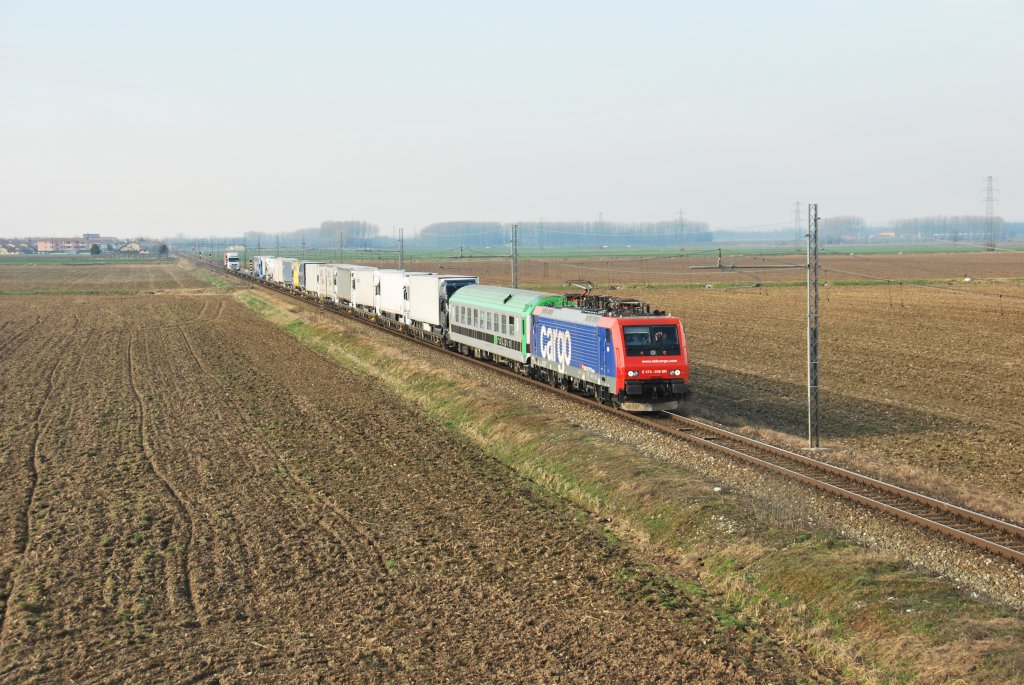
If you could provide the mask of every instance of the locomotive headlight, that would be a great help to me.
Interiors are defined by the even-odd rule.
[[[681,371],[677,369],[669,371],[671,372],[669,373],[674,376],[678,376],[681,375]]]
[[[639,375],[639,373],[640,372],[631,370],[627,372],[627,376],[630,377],[635,377]]]

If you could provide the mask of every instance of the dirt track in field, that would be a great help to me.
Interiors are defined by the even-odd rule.
[[[592,681],[785,682],[822,678],[805,654],[776,645],[770,637],[722,628],[699,593],[666,581],[564,504],[539,492],[369,381],[326,360],[260,321],[224,294],[168,294],[119,297],[24,297],[0,298],[0,407],[3,411],[0,566],[0,682],[235,681],[256,677],[282,681]]]

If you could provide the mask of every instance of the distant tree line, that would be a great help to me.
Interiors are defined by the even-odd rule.
[[[518,224],[518,241],[521,249],[541,249],[549,247],[575,247],[670,246],[688,243],[708,243],[713,239],[706,223],[665,221],[650,223],[592,222],[525,222]],[[448,222],[429,225],[420,231],[412,245],[429,248],[488,248],[506,245],[511,242],[513,225],[508,223],[488,222]]]
[[[901,237],[908,239],[923,239],[964,240],[978,241],[986,239],[989,230],[987,216],[964,215],[962,216],[932,216],[895,220],[890,223],[891,230]],[[995,240],[1005,240],[1008,236],[1007,225],[1001,217],[993,217],[992,233]]]
[[[865,220],[858,216],[838,216],[819,219],[819,240],[821,244],[846,244],[867,242],[869,234]]]
[[[264,250],[277,244],[291,246],[297,246],[304,243],[309,249],[337,249],[343,236],[345,247],[370,247],[374,248],[391,247],[395,244],[394,238],[381,236],[379,227],[370,223],[358,221],[324,221],[319,227],[303,228],[288,232],[274,233],[250,231],[245,233],[241,239],[230,240],[226,242],[238,242],[251,246],[261,245]]]
[[[841,216],[822,218],[819,223],[819,239],[824,244],[855,244],[887,239],[906,242],[939,240],[980,242],[988,238],[988,219],[984,216],[964,215],[960,216],[928,216],[894,220],[886,227],[869,227],[861,216]],[[993,240],[1000,241],[1024,234],[1023,224],[1007,224],[1002,218],[994,217],[992,223]]]
[[[519,224],[518,236],[520,248],[627,246],[669,246],[687,243],[709,243],[713,237],[706,223],[665,221],[649,223],[589,222],[526,222]],[[283,233],[247,232],[240,238],[222,238],[225,244],[261,245],[263,251],[272,250],[275,245],[294,247],[304,244],[309,249],[336,249],[343,244],[346,249],[397,249],[398,239],[393,235],[382,235],[379,226],[365,222],[349,221],[327,221],[315,228],[306,228]],[[468,221],[436,223],[423,228],[414,236],[407,233],[405,241],[406,248],[456,249],[481,249],[505,246],[511,242],[512,223]]]
[[[737,230],[711,230],[706,222],[689,221],[635,222],[535,222],[519,223],[518,237],[520,249],[583,247],[615,247],[686,246],[728,241],[789,242],[803,239],[805,227],[769,231]],[[868,226],[862,217],[849,215],[822,218],[819,223],[820,239],[823,244],[861,244],[882,240],[915,241],[922,240],[983,241],[987,234],[986,216],[932,216],[894,220],[888,227]],[[198,242],[210,245],[245,245],[252,249],[259,245],[262,251],[269,254],[278,246],[293,250],[302,245],[311,250],[359,249],[398,250],[396,235],[383,235],[377,225],[359,221],[324,221],[320,226],[279,233],[249,231],[242,236],[203,239]],[[509,223],[478,221],[432,223],[413,236],[406,232],[405,248],[452,249],[479,249],[505,247],[510,244],[513,224]],[[1024,236],[1024,223],[1008,223],[996,217],[993,223],[995,241]],[[187,249],[197,242],[179,235],[173,242],[177,248]]]

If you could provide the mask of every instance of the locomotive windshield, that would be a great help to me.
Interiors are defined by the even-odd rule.
[[[673,325],[652,325],[650,326],[624,326],[623,331],[627,356],[678,356],[680,352],[680,344],[677,327]]]

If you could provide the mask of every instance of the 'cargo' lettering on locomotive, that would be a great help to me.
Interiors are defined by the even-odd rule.
[[[572,340],[569,331],[562,331],[542,325],[540,331],[540,352],[543,359],[565,365],[569,365],[572,355]]]

